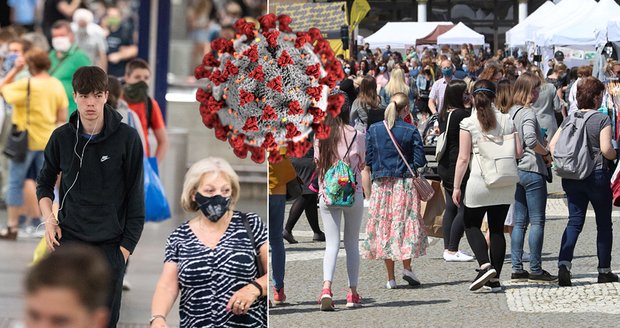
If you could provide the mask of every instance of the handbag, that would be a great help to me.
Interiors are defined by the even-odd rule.
[[[255,254],[254,258],[258,273],[258,277],[262,277],[266,273],[263,267],[259,257],[260,253],[256,249],[256,244],[254,236],[252,232],[252,229],[248,219],[246,213],[240,212],[241,217],[253,250],[254,250]],[[268,296],[264,295],[258,299],[262,301],[266,301],[267,297]]]
[[[402,158],[413,177],[413,184],[417,191],[419,195],[421,200],[427,202],[432,198],[435,191],[431,185],[425,177],[412,169],[403,154],[399,146],[387,124],[387,123],[384,119],[383,123],[387,131],[401,158]]]
[[[439,135],[436,139],[436,143],[435,158],[438,163],[443,156],[446,150],[447,144],[447,140],[446,140],[449,129],[450,123],[450,118],[453,112],[453,111],[448,114],[448,116],[446,130]]]
[[[28,151],[28,128],[30,124],[30,79],[28,79],[27,90],[27,97],[26,101],[27,113],[27,122],[25,130],[18,130],[17,125],[12,125],[11,130],[8,135],[7,142],[3,151],[6,156],[13,161],[21,163],[25,161]]]
[[[446,206],[445,196],[441,184],[437,181],[431,181],[431,184],[434,190],[434,196],[427,202],[421,202],[421,212],[426,231],[428,237],[443,238],[443,216]]]
[[[290,181],[286,184],[286,201],[290,201],[294,200],[303,194],[303,182],[299,176],[296,176],[295,178]]]
[[[477,151],[473,151],[481,170],[481,175],[485,183],[488,188],[495,188],[513,186],[519,182],[519,178],[516,157],[515,133],[503,135],[507,116],[504,116],[504,124],[500,126],[501,128],[499,136],[482,133],[482,129],[479,125],[481,136],[477,141]]]

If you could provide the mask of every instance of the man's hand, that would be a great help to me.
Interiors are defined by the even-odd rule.
[[[129,250],[128,250],[121,246],[120,249],[123,255],[125,263],[127,263],[128,259],[128,258],[130,254]]]
[[[45,238],[47,247],[49,251],[54,251],[56,246],[60,246],[60,242],[59,242],[62,237],[62,233],[57,220],[55,216],[51,215],[49,220],[45,221]]]

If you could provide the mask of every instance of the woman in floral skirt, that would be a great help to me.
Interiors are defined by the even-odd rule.
[[[403,118],[409,114],[409,100],[406,94],[396,93],[391,99],[385,113],[385,122],[375,123],[370,127],[366,136],[366,164],[371,167],[373,183],[369,211],[369,218],[366,229],[367,237],[362,246],[362,255],[368,259],[381,259],[385,261],[388,277],[387,289],[396,288],[394,261],[403,261],[403,279],[413,286],[420,285],[420,282],[412,271],[411,264],[412,259],[426,254],[428,243],[420,212],[420,198],[413,184],[413,178],[406,164],[401,157],[387,130],[389,128],[408,163],[414,170],[425,165],[426,161],[421,137],[416,127],[404,122]]]

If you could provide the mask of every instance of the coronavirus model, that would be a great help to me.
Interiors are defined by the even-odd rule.
[[[254,162],[263,163],[267,151],[269,162],[275,163],[281,160],[279,149],[286,148],[289,156],[302,157],[312,145],[306,138],[312,130],[318,139],[325,139],[331,131],[323,123],[326,115],[337,116],[344,101],[341,95],[328,96],[330,92],[344,76],[341,65],[319,30],[314,27],[306,32],[293,33],[290,27],[291,18],[285,15],[268,14],[259,18],[260,30],[252,23],[240,18],[234,25],[238,37],[234,40],[216,39],[211,44],[212,52],[206,54],[201,64],[195,69],[195,78],[208,80],[206,87],[198,89],[196,96],[200,104],[200,114],[206,127],[214,129],[216,138],[230,143],[236,156],[246,158],[249,151]]]

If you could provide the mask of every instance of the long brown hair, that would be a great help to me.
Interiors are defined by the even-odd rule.
[[[507,79],[503,79],[498,82],[497,87],[497,93],[495,103],[496,107],[503,113],[508,113],[513,104],[513,97],[512,82]]]
[[[372,109],[376,109],[379,105],[379,97],[377,93],[377,86],[376,79],[370,75],[366,75],[362,80],[359,87],[359,91],[357,97],[359,100],[362,108],[366,110]]]
[[[328,138],[319,141],[319,153],[317,167],[319,179],[323,179],[326,171],[335,163],[338,158],[337,154],[338,152],[338,145],[341,139],[344,135],[344,131],[346,124],[349,120],[350,110],[343,106],[338,116],[334,117],[328,113],[325,118],[324,124],[330,128],[330,134]],[[347,147],[353,140],[347,140]]]
[[[473,91],[474,106],[475,106],[477,113],[477,118],[484,132],[487,132],[493,130],[497,124],[496,118],[493,107],[493,103],[495,98],[496,88],[494,83],[488,80],[479,80],[474,84]]]

